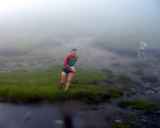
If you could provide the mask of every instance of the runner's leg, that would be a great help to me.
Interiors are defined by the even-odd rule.
[[[63,87],[66,83],[67,74],[66,73],[62,71],[61,73],[60,80],[60,86]]]
[[[72,73],[68,73],[67,80],[65,86],[65,91],[67,91],[69,89],[71,82],[75,75],[75,73],[71,72]]]

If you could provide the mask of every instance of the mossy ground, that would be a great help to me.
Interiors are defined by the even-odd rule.
[[[112,126],[112,128],[131,128],[131,126],[129,124],[125,123],[114,123]]]
[[[80,69],[77,71],[77,75],[71,87],[68,92],[64,92],[64,90],[59,88],[58,87],[59,77],[61,69],[60,67],[55,67],[47,70],[31,71],[18,71],[6,72],[0,73],[0,100],[2,101],[23,102],[30,102],[45,101],[54,102],[52,101],[71,100],[81,100],[87,102],[101,102],[107,100],[111,98],[115,98],[120,96],[123,95],[122,91],[116,88],[112,88],[108,86],[102,86],[98,85],[90,84],[91,82],[96,80],[96,81],[105,79],[105,75],[102,72],[94,70],[88,70]]]
[[[131,100],[121,101],[119,104],[121,107],[128,108],[126,107],[139,110],[148,111],[154,111],[160,109],[160,105],[157,103],[153,102],[149,100],[141,99],[134,99],[136,100]]]

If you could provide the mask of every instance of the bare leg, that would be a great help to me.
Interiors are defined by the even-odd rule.
[[[65,85],[66,81],[67,74],[65,72],[61,72],[60,81],[60,86],[63,87]]]
[[[69,89],[71,82],[75,75],[75,73],[69,73],[67,77],[67,80],[65,86],[65,91],[67,91]]]

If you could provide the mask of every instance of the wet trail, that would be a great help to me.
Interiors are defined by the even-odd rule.
[[[54,104],[27,104],[23,105],[9,104],[5,104],[1,103],[0,106],[0,128],[45,128],[43,127],[50,128],[107,128],[112,128],[112,124],[117,123],[126,123],[130,122],[130,123],[135,125],[138,128],[160,128],[160,126],[158,122],[160,121],[160,112],[152,113],[146,113],[124,109],[122,109],[113,104],[109,103],[102,104],[98,105],[87,105],[79,102],[71,101],[69,102],[60,103]]]

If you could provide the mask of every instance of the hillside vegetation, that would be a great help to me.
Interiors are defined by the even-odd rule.
[[[36,102],[45,101],[50,102],[68,100],[79,100],[84,101],[88,103],[94,103],[111,100],[109,99],[114,98],[124,95],[123,94],[123,92],[119,89],[106,84],[107,85],[103,85],[97,84],[97,81],[102,81],[106,79],[106,74],[100,71],[88,69],[89,70],[81,69],[77,70],[77,75],[71,86],[70,90],[68,92],[64,92],[64,90],[59,88],[58,85],[59,80],[59,76],[61,69],[60,67],[54,67],[47,70],[24,71],[20,71],[4,72],[0,73],[0,99],[1,101],[18,102]]]

